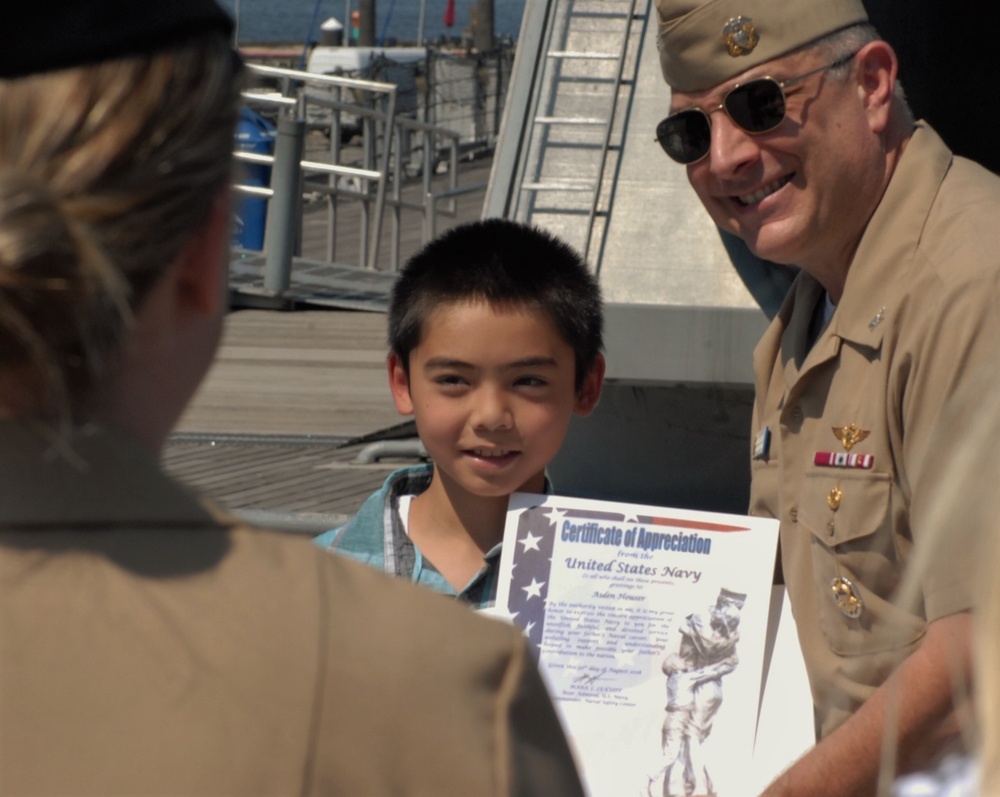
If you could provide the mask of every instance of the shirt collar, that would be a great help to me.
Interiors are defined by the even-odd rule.
[[[940,186],[952,162],[952,153],[936,133],[921,121],[904,150],[884,194],[863,235],[847,277],[843,295],[830,325],[830,331],[846,340],[875,349],[880,347],[886,323],[891,323],[901,296],[908,284],[906,273],[919,245],[923,229]]]

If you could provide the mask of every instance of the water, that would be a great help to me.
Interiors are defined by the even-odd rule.
[[[358,7],[348,0],[219,0],[233,14],[239,5],[238,44],[249,44],[267,42],[300,43],[309,39],[315,42],[320,40],[320,25],[332,16],[346,26],[345,11]],[[388,40],[394,38],[401,42],[414,42],[419,29],[421,0],[376,0],[376,38]],[[455,24],[449,29],[443,23],[447,0],[425,0],[424,34],[427,41],[436,41],[442,36],[460,36],[464,28],[469,27],[476,0],[455,0]],[[494,0],[494,32],[497,37],[517,38],[526,0]]]

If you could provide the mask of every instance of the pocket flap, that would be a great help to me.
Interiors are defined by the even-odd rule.
[[[826,546],[833,547],[874,534],[886,522],[890,504],[891,484],[888,474],[851,471],[845,472],[839,469],[807,473],[805,494],[809,500],[804,500],[798,511],[798,521]]]

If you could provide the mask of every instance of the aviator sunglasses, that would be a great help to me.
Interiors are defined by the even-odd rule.
[[[708,110],[696,107],[686,109],[666,117],[656,127],[656,139],[666,154],[678,163],[690,165],[704,158],[709,153],[711,138],[710,113],[723,109],[733,123],[748,134],[761,134],[773,130],[784,120],[786,111],[785,87],[801,81],[811,76],[846,64],[858,54],[854,53],[798,76],[779,81],[767,75],[736,85],[727,92],[721,104]]]

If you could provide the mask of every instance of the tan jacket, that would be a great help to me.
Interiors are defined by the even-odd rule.
[[[103,431],[77,437],[71,448],[22,425],[0,422],[0,795],[462,795],[577,795],[582,791],[565,739],[524,640],[512,627],[477,616],[465,606],[322,551],[306,540],[254,529],[215,516],[164,475],[145,452]]]
[[[893,596],[927,519],[915,485],[935,482],[937,461],[928,443],[949,398],[970,392],[981,372],[994,366],[1000,341],[1000,178],[950,152],[932,129],[921,123],[910,140],[855,255],[838,308],[810,350],[807,340],[809,325],[823,288],[803,272],[755,352],[756,394],[753,440],[770,431],[769,450],[752,461],[751,514],[779,518],[782,566],[823,733],[831,731],[857,709],[920,642],[928,622],[971,607],[970,581],[976,554],[971,545],[956,546],[949,556],[936,559],[923,581],[923,606],[914,613],[893,605]],[[859,455],[842,467],[819,464],[831,455]],[[839,436],[853,424],[857,442]]]

